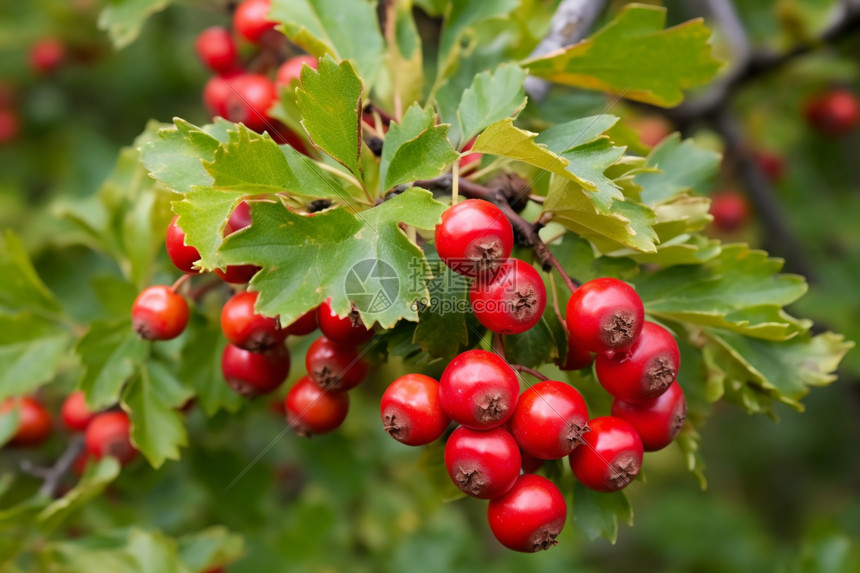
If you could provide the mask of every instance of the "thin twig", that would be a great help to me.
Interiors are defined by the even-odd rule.
[[[543,374],[538,371],[528,367],[522,365],[516,364],[510,364],[511,368],[515,370],[520,372],[527,373],[540,380],[545,381],[549,380],[549,378]]]
[[[66,449],[60,456],[52,467],[45,472],[43,483],[39,490],[39,495],[50,498],[55,496],[62,480],[68,473],[75,462],[83,450],[84,442],[82,436],[75,436],[69,443]]]

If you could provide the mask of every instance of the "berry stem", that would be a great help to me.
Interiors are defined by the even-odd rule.
[[[519,372],[527,373],[536,378],[542,381],[546,381],[550,379],[537,370],[522,365],[516,364],[510,364],[510,367]]]
[[[556,285],[553,273],[549,273],[550,286],[552,293],[552,298],[553,306],[556,316],[563,328],[567,331],[566,320],[562,313],[560,309]]]
[[[506,354],[502,337],[499,333],[493,331],[492,340],[492,348],[495,353],[499,355],[502,359],[506,359]]]
[[[183,284],[191,279],[192,275],[186,273],[181,276],[171,285],[170,290],[175,293]]]
[[[38,492],[43,497],[51,498],[55,496],[62,480],[69,471],[83,450],[84,446],[84,439],[81,434],[72,439],[63,452],[52,467],[47,469],[43,475],[43,483]]]
[[[188,296],[192,301],[197,302],[207,293],[212,289],[228,284],[219,279],[216,279],[194,288],[190,289]]]

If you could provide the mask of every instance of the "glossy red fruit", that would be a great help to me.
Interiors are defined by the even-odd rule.
[[[465,170],[473,166],[477,166],[480,162],[482,158],[482,153],[470,153],[462,156],[459,160],[459,166],[461,170]],[[463,148],[463,152],[471,150],[474,145],[476,138],[469,140]]]
[[[306,353],[305,362],[309,377],[322,388],[329,388],[340,391],[345,391],[355,387],[363,381],[367,371],[367,366],[361,359],[356,347],[340,344],[324,336],[313,342]]]
[[[496,271],[510,256],[513,246],[513,231],[510,223],[500,208],[489,202],[476,199],[469,199],[451,207],[442,214],[442,219],[435,231],[435,243],[438,254],[445,264],[457,273],[472,277]]]
[[[353,306],[351,311],[346,317],[339,317],[332,309],[329,298],[318,307],[317,321],[320,329],[324,335],[332,340],[341,344],[355,346],[363,343],[371,339],[373,335],[373,331],[365,327],[362,322],[357,308]]]
[[[484,431],[478,431],[458,426],[447,440],[445,447],[444,458],[447,471],[454,484],[467,495],[482,499],[494,499],[508,492],[520,476],[521,462],[520,452],[517,443],[508,431],[500,427]]]
[[[277,98],[276,90],[273,82],[266,76],[258,74],[242,74],[227,80],[231,89],[225,99],[225,118],[236,123],[242,123],[252,130],[259,132],[267,131],[272,124],[268,111]]]
[[[80,391],[75,391],[68,396],[63,403],[61,410],[61,417],[66,427],[72,431],[84,431],[97,414],[91,411],[87,405],[84,393]]]
[[[280,328],[280,324],[276,318],[260,315],[255,312],[255,307],[258,297],[258,292],[245,291],[236,294],[223,305],[221,316],[221,327],[225,336],[231,343],[243,349],[258,352],[283,343],[287,336],[287,332]]]
[[[852,132],[860,122],[860,102],[855,94],[847,90],[837,89],[819,95],[808,101],[805,111],[806,118],[810,125],[820,133],[827,136],[841,136]]]
[[[498,541],[507,548],[516,551],[530,553],[548,549],[557,544],[556,538],[563,528],[567,514],[567,509],[563,495],[553,483],[545,477],[529,474],[520,476],[512,488],[504,495],[489,502],[488,509],[488,519],[491,530]]]
[[[279,86],[289,87],[293,80],[300,80],[301,70],[305,64],[316,70],[318,66],[318,59],[309,55],[299,55],[291,58],[285,61],[278,69],[276,76],[276,85]]]
[[[641,331],[644,320],[644,307],[640,297],[632,287],[622,281],[612,278],[598,278],[583,284],[571,296],[566,307],[566,322],[575,344],[588,351],[598,353],[613,353],[629,349]]]
[[[750,218],[750,207],[746,197],[736,191],[729,190],[721,192],[713,196],[710,208],[710,213],[713,217],[713,223],[714,227],[723,232],[730,232],[739,230],[746,225]]]
[[[228,100],[233,94],[233,90],[230,83],[230,79],[218,76],[213,76],[206,83],[203,90],[203,101],[205,106],[213,118],[217,116],[226,117]]]
[[[14,140],[19,133],[20,125],[18,116],[13,110],[0,108],[0,145],[8,143]]]
[[[641,467],[643,456],[643,444],[635,429],[628,421],[612,416],[593,418],[589,423],[591,431],[584,435],[585,444],[575,449],[569,456],[570,465],[576,478],[585,486],[596,491],[607,492],[617,491],[626,487],[636,478]]]
[[[533,456],[543,459],[559,459],[567,455],[582,443],[583,436],[588,430],[588,413],[585,401],[579,392],[568,384],[556,381],[542,381],[525,390],[520,396],[510,423],[511,432],[522,450]]]
[[[303,336],[311,333],[317,329],[317,308],[313,308],[302,315],[291,324],[284,328],[287,334],[295,336]]]
[[[239,58],[237,46],[230,32],[225,27],[214,26],[206,29],[199,34],[195,44],[196,52],[202,63],[215,72],[223,75],[238,70],[239,66]]]
[[[506,260],[497,271],[476,278],[470,289],[470,301],[474,315],[487,329],[500,334],[518,334],[529,330],[539,322],[546,306],[546,290],[542,279],[537,271],[529,264],[521,260],[512,258]]]
[[[450,424],[450,419],[442,407],[439,395],[439,383],[431,377],[422,374],[412,373],[400,377],[393,381],[385,391],[381,399],[380,410],[385,431],[396,440],[407,445],[416,446],[428,444],[440,438]]]
[[[250,281],[260,268],[254,265],[229,265],[224,270],[216,268],[215,272],[221,279],[228,283],[235,284],[244,284]],[[242,201],[236,207],[227,222],[224,232],[225,237],[230,235],[235,232],[250,226],[251,222],[251,215],[250,206],[246,201]]]
[[[187,273],[197,273],[194,263],[200,259],[199,252],[195,247],[187,245],[185,242],[186,235],[177,223],[178,216],[174,216],[168,226],[166,234],[165,243],[166,249],[169,257],[175,266],[181,271]]]
[[[223,351],[221,364],[222,373],[228,385],[237,393],[246,397],[253,397],[272,392],[284,382],[289,374],[290,364],[290,356],[288,351],[282,343],[262,352],[253,352],[228,344]]]
[[[35,398],[28,396],[24,396],[16,398],[7,398],[0,405],[0,415],[17,409],[18,414],[18,427],[8,443],[19,446],[36,446],[44,442],[50,435],[52,431],[52,421],[50,415],[43,405]]]
[[[628,422],[633,426],[642,441],[644,451],[658,451],[671,443],[681,430],[686,418],[687,406],[683,391],[678,383],[674,382],[663,394],[652,400],[639,404],[632,404],[616,399],[612,403],[611,414]]]
[[[274,29],[277,23],[269,19],[270,4],[270,0],[245,0],[236,9],[233,16],[233,25],[236,31],[243,37],[250,42],[255,43],[259,43],[267,32]]]
[[[445,369],[440,380],[440,399],[445,412],[456,422],[471,429],[486,430],[505,423],[514,412],[519,392],[519,383],[516,373],[502,358],[491,352],[480,350],[471,350],[462,353],[454,358]]]
[[[578,370],[590,367],[594,362],[596,354],[588,351],[578,344],[574,336],[568,335],[568,345],[564,363],[559,365],[560,369],[566,371]]]
[[[85,448],[87,453],[96,459],[100,459],[107,455],[117,458],[121,465],[126,465],[135,458],[137,451],[131,443],[130,438],[130,421],[127,414],[122,411],[111,411],[97,414],[87,428],[85,434]]]
[[[307,436],[323,434],[331,431],[340,426],[346,417],[349,405],[349,397],[346,393],[330,389],[326,390],[321,388],[309,377],[305,376],[294,385],[287,394],[285,402],[288,423],[300,435]]]
[[[62,64],[65,58],[65,47],[62,42],[55,38],[43,38],[34,43],[30,48],[29,59],[31,67],[37,72],[41,74],[48,74],[57,70]]]
[[[640,334],[629,352],[611,357],[600,355],[596,358],[595,370],[598,380],[605,390],[614,397],[632,403],[641,403],[654,399],[666,391],[676,378],[680,365],[680,353],[678,345],[671,333],[656,323],[646,321]]]
[[[156,285],[144,289],[137,297],[132,306],[131,312],[133,329],[141,338],[149,340],[168,340],[178,337],[184,330],[189,320],[189,310],[187,302],[184,297],[173,291],[168,285]]]

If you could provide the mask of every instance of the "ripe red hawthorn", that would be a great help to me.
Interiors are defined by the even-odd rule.
[[[713,196],[710,209],[710,213],[713,217],[713,223],[714,227],[723,232],[731,232],[739,230],[746,225],[750,218],[750,207],[746,198],[738,192],[733,190],[725,190]]]
[[[57,70],[62,64],[65,58],[65,47],[59,39],[55,38],[43,38],[34,43],[30,48],[29,57],[30,64],[33,70],[40,74],[48,74]]]
[[[806,119],[813,128],[823,135],[834,137],[845,135],[853,131],[860,122],[860,102],[852,92],[842,89],[835,89],[816,96],[807,102],[805,110]]]
[[[243,284],[249,282],[254,275],[261,269],[254,265],[228,265],[225,270],[215,269],[215,273],[223,280],[228,283],[235,284]],[[229,218],[224,230],[224,237],[228,236],[235,232],[245,228],[251,225],[251,215],[250,206],[246,201],[242,201],[236,207]]]
[[[18,426],[9,443],[18,446],[36,446],[44,442],[50,435],[52,431],[52,421],[50,415],[41,402],[31,396],[24,396],[17,398],[7,398],[0,405],[0,415],[17,409],[18,414]]]
[[[513,230],[509,221],[497,206],[489,202],[477,199],[469,199],[451,207],[442,214],[442,219],[435,231],[435,243],[438,254],[445,264],[460,274],[472,277],[496,271],[510,256],[513,246]]]
[[[355,347],[338,343],[326,337],[322,336],[312,343],[306,354],[305,363],[309,377],[322,388],[344,391],[354,388],[363,381],[367,371],[367,367]]]
[[[518,334],[529,330],[540,321],[546,306],[546,290],[542,279],[533,266],[519,259],[507,259],[497,270],[476,278],[470,289],[470,302],[475,316],[487,329],[500,334]]]
[[[521,462],[520,452],[515,440],[508,431],[501,427],[483,431],[472,430],[461,426],[454,430],[446,442],[444,458],[447,471],[454,484],[467,495],[482,499],[494,499],[508,492],[520,476]]]
[[[323,434],[332,431],[341,425],[348,413],[349,397],[347,393],[334,390],[320,388],[310,377],[304,376],[289,391],[285,400],[285,406],[288,422],[299,435],[306,436]]]
[[[225,118],[236,123],[242,123],[250,129],[261,133],[272,126],[272,120],[268,114],[268,110],[277,99],[277,93],[273,82],[266,75],[245,73],[233,77],[227,80],[230,91],[225,98]]]
[[[347,316],[341,317],[336,314],[331,307],[329,298],[318,307],[317,322],[322,333],[328,338],[340,344],[354,346],[359,345],[371,339],[374,331],[365,327],[361,320],[358,310],[354,305]]]
[[[137,451],[131,443],[130,438],[130,421],[127,414],[122,411],[111,411],[97,414],[87,428],[85,434],[85,446],[86,452],[97,459],[107,456],[111,456],[117,458],[121,465],[126,465],[135,458]]]
[[[317,329],[317,308],[313,308],[302,315],[292,323],[289,326],[283,327],[285,331],[288,335],[299,336],[303,336],[309,334]]]
[[[252,43],[259,43],[269,30],[273,30],[278,23],[269,19],[270,4],[270,0],[244,0],[236,9],[233,16],[233,25],[236,31],[244,38]]]
[[[97,414],[87,407],[84,393],[80,391],[75,391],[68,396],[63,403],[61,411],[61,417],[66,427],[72,431],[84,431]]]
[[[585,401],[579,392],[573,387],[566,383],[554,381],[542,381],[525,390],[520,396],[510,423],[511,432],[522,450],[540,459],[559,459],[569,454],[582,442],[584,433],[588,432],[588,413]]]
[[[566,308],[566,323],[574,344],[590,352],[610,354],[625,350],[631,346],[641,331],[644,321],[644,307],[640,297],[632,287],[622,281],[612,278],[598,278],[583,284],[571,295]]]
[[[228,344],[223,351],[221,364],[223,376],[229,387],[239,394],[246,397],[253,397],[272,392],[286,380],[290,367],[290,355],[283,343],[274,346],[263,352],[253,352]]]
[[[236,294],[223,305],[221,316],[221,326],[226,338],[233,344],[243,349],[258,352],[279,344],[283,344],[287,336],[287,332],[281,328],[277,318],[260,315],[255,312],[255,307],[258,297],[258,292],[245,291]]]
[[[575,476],[584,486],[597,491],[606,492],[617,491],[626,487],[634,480],[640,470],[643,456],[643,444],[635,429],[628,421],[612,416],[591,419],[589,425],[592,430],[584,435],[584,445],[575,449],[569,456],[569,462]]]
[[[318,66],[318,59],[309,55],[299,55],[286,60],[278,69],[275,82],[277,86],[289,87],[293,80],[300,80],[301,70],[305,64],[316,70]]]
[[[203,103],[213,118],[217,116],[226,118],[228,99],[232,96],[233,92],[230,82],[234,76],[227,77],[213,76],[206,83],[203,90]]]
[[[526,474],[519,477],[513,487],[504,495],[489,502],[488,509],[488,519],[491,530],[498,541],[507,548],[516,551],[531,553],[547,549],[558,544],[556,538],[563,528],[566,520],[567,510],[563,495],[551,481],[542,476]]]
[[[156,285],[144,289],[138,296],[132,306],[131,312],[133,329],[141,338],[149,340],[168,340],[178,337],[184,330],[189,320],[189,309],[186,299],[165,285]]]
[[[196,248],[185,244],[186,234],[177,224],[178,216],[174,216],[170,222],[167,229],[165,241],[165,246],[169,257],[173,263],[180,271],[193,274],[199,271],[193,266],[196,261],[200,260],[200,254]]]
[[[450,419],[442,407],[439,395],[439,383],[431,377],[416,373],[410,373],[396,379],[386,389],[381,399],[380,408],[384,429],[396,440],[406,445],[417,446],[428,444],[440,438],[450,423]]]
[[[206,29],[199,34],[195,44],[196,52],[202,63],[215,72],[222,75],[237,71],[239,67],[238,49],[230,31],[220,26],[213,26]]]
[[[639,404],[632,404],[616,399],[612,402],[611,415],[623,419],[632,425],[642,440],[644,451],[658,451],[671,443],[681,430],[686,418],[687,406],[683,391],[678,382],[674,382],[663,394],[652,400]]]
[[[454,421],[468,428],[479,430],[486,430],[505,423],[513,413],[519,393],[519,383],[516,373],[502,358],[491,352],[480,350],[469,350],[455,357],[445,369],[440,380],[440,400],[445,411]]]

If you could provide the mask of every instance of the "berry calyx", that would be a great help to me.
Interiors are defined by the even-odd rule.
[[[527,474],[519,477],[513,487],[504,495],[489,502],[488,509],[488,519],[491,530],[498,541],[507,548],[518,552],[533,553],[557,545],[556,538],[563,528],[567,514],[567,509],[563,495],[551,481],[542,476]]]
[[[518,334],[529,330],[541,320],[546,304],[546,291],[545,286],[539,274],[530,264],[518,259],[508,259],[495,271],[479,277],[474,281],[470,290],[470,302],[476,318],[491,331],[501,334]]]
[[[625,282],[612,278],[599,278],[590,281],[577,288],[568,301],[566,311],[566,322],[575,344],[590,352],[613,354],[629,347],[640,334],[644,320],[644,307],[641,299],[634,289]]]
[[[385,431],[396,440],[406,445],[417,446],[428,444],[440,438],[450,424],[450,419],[442,407],[439,395],[439,383],[431,377],[422,374],[412,373],[399,377],[390,384],[382,396],[380,406],[381,415]]]
[[[236,71],[239,67],[238,50],[232,35],[225,27],[214,26],[206,29],[199,34],[195,44],[196,52],[202,63],[213,71],[222,75]]]
[[[187,273],[195,273],[199,272],[193,264],[201,259],[199,252],[196,248],[185,244],[186,234],[177,224],[178,216],[174,216],[168,226],[165,239],[165,244],[168,255],[175,266],[181,271]]]
[[[635,429],[629,422],[615,416],[605,416],[590,420],[589,424],[591,431],[584,435],[584,445],[575,449],[569,456],[569,462],[575,476],[583,485],[596,491],[607,492],[617,491],[626,487],[636,478],[641,467],[643,455],[643,444]]]
[[[301,70],[305,64],[316,70],[318,66],[318,59],[309,55],[299,55],[286,60],[278,69],[275,82],[278,87],[289,87],[293,80],[300,80]]]
[[[228,80],[228,85],[231,89],[225,100],[225,118],[236,123],[242,123],[250,129],[262,133],[270,126],[271,119],[267,112],[278,97],[273,83],[268,77],[258,74],[241,74]]]
[[[252,43],[259,43],[270,30],[274,30],[277,23],[269,19],[270,4],[270,0],[244,0],[236,9],[233,16],[233,25],[236,31],[244,38]]]
[[[356,346],[370,340],[374,332],[363,325],[357,308],[353,305],[351,311],[344,317],[338,316],[333,310],[328,299],[319,306],[317,320],[319,327],[323,334],[330,339],[341,344]]]
[[[459,426],[446,441],[444,459],[449,476],[457,487],[466,494],[481,499],[494,499],[510,491],[520,474],[521,464],[520,452],[515,440],[508,431],[500,427],[484,431],[478,431]]]
[[[55,38],[43,38],[34,43],[30,48],[29,59],[31,67],[39,74],[49,74],[57,70],[62,64],[65,58],[65,47],[61,41]]]
[[[260,268],[254,265],[228,265],[225,270],[215,269],[215,273],[223,280],[228,283],[235,284],[244,284],[250,281]],[[224,237],[228,236],[235,232],[245,228],[251,225],[251,215],[250,206],[246,201],[242,201],[236,207],[229,218],[224,230]]]
[[[68,396],[63,403],[61,410],[61,417],[64,424],[70,431],[84,431],[97,414],[90,410],[86,403],[85,394],[80,391],[75,391]]]
[[[656,323],[646,321],[640,334],[628,353],[608,357],[600,354],[596,359],[596,373],[598,380],[605,390],[614,397],[630,403],[641,403],[656,398],[666,391],[676,378],[680,365],[680,353],[678,345],[671,333]]]
[[[823,135],[835,137],[845,135],[853,131],[860,122],[860,102],[852,92],[842,89],[835,89],[819,95],[808,101],[805,110],[806,119],[813,128]]]
[[[516,373],[503,359],[494,353],[482,350],[471,350],[462,353],[454,358],[445,369],[440,380],[440,398],[443,408],[453,421],[471,429],[486,430],[505,423],[513,413],[519,393],[519,383]]]
[[[281,328],[277,318],[260,315],[255,312],[255,307],[258,297],[258,292],[245,291],[236,294],[223,306],[221,316],[221,327],[226,337],[231,343],[243,349],[258,352],[283,343],[287,336],[287,332]]]
[[[131,443],[130,438],[130,421],[128,415],[122,411],[110,411],[96,415],[87,428],[85,434],[85,449],[88,454],[97,459],[109,456],[115,457],[121,465],[125,465],[132,461],[136,456],[137,451]]]
[[[228,343],[223,351],[221,365],[223,375],[229,387],[239,394],[246,397],[253,397],[272,392],[284,382],[289,374],[290,364],[290,354],[282,343],[270,348],[263,352],[252,352]]]
[[[674,382],[663,394],[652,400],[639,404],[631,404],[615,398],[612,404],[611,414],[628,422],[633,426],[642,441],[644,451],[657,451],[669,445],[679,433],[683,426],[686,418],[687,408],[685,397],[682,389],[678,382]]]
[[[137,297],[132,306],[131,314],[133,330],[142,338],[148,340],[168,340],[178,337],[184,330],[189,320],[189,308],[185,299],[166,285],[156,285],[144,289]]]
[[[525,390],[520,396],[513,415],[509,423],[512,434],[522,450],[535,457],[542,459],[558,459],[567,455],[583,442],[583,434],[589,431],[587,406],[581,394],[573,387],[566,383],[555,381],[542,381]]]
[[[23,396],[18,398],[7,398],[0,405],[0,414],[5,414],[13,410],[17,410],[18,418],[18,426],[9,443],[18,446],[36,446],[44,442],[50,435],[52,431],[52,421],[50,415],[41,402],[31,396]]]
[[[750,217],[750,207],[746,197],[736,191],[728,190],[714,195],[711,200],[710,213],[713,218],[713,224],[716,229],[725,232],[731,232],[736,231],[745,226]]]
[[[313,308],[302,315],[291,324],[283,328],[288,335],[299,336],[303,336],[311,333],[317,329],[317,308]]]
[[[510,223],[500,208],[489,202],[477,199],[469,199],[451,207],[442,214],[442,219],[435,231],[435,243],[438,254],[445,264],[457,273],[472,277],[496,271],[510,256],[513,246],[513,231]]]
[[[340,426],[346,417],[349,405],[349,398],[348,394],[334,390],[320,388],[310,377],[304,376],[289,391],[285,400],[285,406],[288,423],[298,434],[303,436],[320,435],[331,431]]]
[[[367,366],[361,359],[357,350],[352,346],[340,344],[324,336],[313,342],[306,353],[305,362],[309,377],[322,388],[343,391],[353,388],[362,382],[367,372]]]

